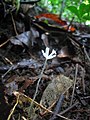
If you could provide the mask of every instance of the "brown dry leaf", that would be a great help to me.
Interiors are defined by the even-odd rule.
[[[10,42],[14,45],[18,45],[21,46],[25,45],[29,48],[31,45],[32,47],[34,43],[36,38],[39,37],[39,33],[35,28],[31,27],[30,31],[24,32],[14,37],[10,38]]]
[[[62,75],[57,75],[57,76],[53,78],[52,82],[47,86],[42,96],[40,103],[41,104],[46,107],[46,108],[50,106],[59,98],[60,94],[66,93],[64,92],[69,90],[68,89],[72,86],[73,82],[72,80],[65,76],[61,74]]]
[[[23,85],[19,90],[20,92],[24,92],[22,91],[28,88],[27,87],[34,83],[36,80],[28,79],[26,80],[25,81]]]
[[[60,50],[58,55],[56,56],[59,58],[70,58],[74,57],[75,53],[75,50],[72,48],[67,46],[63,46],[65,47],[61,47],[63,48]]]
[[[64,31],[65,30],[68,30],[72,32],[76,31],[74,30],[76,29],[72,26],[71,26],[68,28],[67,22],[59,18],[59,16],[55,14],[47,13],[43,13],[45,14],[41,14],[34,17],[38,18],[41,22],[42,21],[46,20],[51,23],[48,24],[52,23],[53,20],[53,23],[57,23],[58,25],[63,26]]]
[[[5,83],[6,91],[5,89],[6,94],[11,95],[12,95],[13,91],[19,90],[18,89],[18,84],[14,81],[11,82],[6,84]]]
[[[19,89],[20,92],[24,92],[22,91],[28,88],[27,87],[34,83],[38,78],[38,76],[34,77],[28,77],[27,75],[23,76],[19,76],[13,75],[12,77],[8,79],[8,83],[6,83],[7,91],[9,89],[8,93],[9,92],[11,95],[14,90],[19,90],[15,88],[19,88],[18,87],[18,83],[24,82],[23,87],[22,85]],[[13,89],[12,86],[11,85],[13,85]],[[17,84],[17,87],[14,86],[16,86]],[[11,89],[12,87],[12,91]],[[11,91],[11,92],[10,93],[10,91]]]

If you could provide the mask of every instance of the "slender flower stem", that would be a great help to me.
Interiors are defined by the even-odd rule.
[[[37,95],[38,90],[41,79],[44,71],[47,63],[47,59],[46,59],[43,67],[39,78],[38,83],[37,81],[36,91],[34,95],[33,99],[34,101]]]
[[[31,115],[29,114],[33,112],[33,108],[32,110],[34,102],[34,101],[37,95],[39,87],[39,85],[41,81],[43,74],[44,71],[47,63],[47,60],[51,59],[55,57],[56,57],[56,51],[53,49],[50,55],[49,52],[50,50],[47,46],[45,52],[42,50],[42,53],[45,58],[46,58],[45,61],[45,62],[40,75],[39,78],[38,82],[37,83],[36,89],[33,99],[29,108],[28,116],[29,115]]]
[[[42,76],[45,69],[47,63],[47,59],[46,59],[43,67],[38,81],[37,83],[36,90],[34,95],[33,100],[31,103],[30,107],[30,111],[31,111],[33,106],[33,102],[35,99],[37,95],[38,91],[39,85],[41,81]]]

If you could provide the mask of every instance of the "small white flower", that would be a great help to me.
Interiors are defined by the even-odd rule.
[[[50,50],[47,46],[45,52],[42,50],[43,55],[48,61],[48,59],[52,59],[52,58],[56,57],[56,51],[53,49],[50,55],[49,52]]]

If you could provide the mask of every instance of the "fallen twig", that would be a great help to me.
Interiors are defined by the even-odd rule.
[[[13,92],[16,97],[18,97],[19,94],[19,100],[21,96],[22,97],[26,98],[27,101],[32,102],[39,108],[40,108],[52,114],[53,114],[55,113],[50,110],[46,108],[40,104],[35,101],[34,102],[33,100],[34,99],[32,99],[24,94],[19,92],[13,91],[15,92]],[[59,114],[57,114],[55,115],[66,120],[72,120],[70,119],[65,117]],[[22,100],[22,99],[21,98],[21,100]]]
[[[75,75],[75,79],[73,89],[71,100],[70,107],[72,105],[73,101],[74,94],[76,82],[77,78],[78,68],[78,64],[76,64],[76,68]]]
[[[11,117],[14,112],[17,105],[18,105],[19,99],[19,93],[17,96],[17,100],[15,104],[8,117],[7,120],[10,120]]]

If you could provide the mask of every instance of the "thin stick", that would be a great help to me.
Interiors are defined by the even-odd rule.
[[[83,44],[83,49],[86,56],[90,63],[90,58],[88,54],[84,45]]]
[[[62,0],[61,5],[60,14],[59,16],[61,19],[63,11],[65,7],[66,1],[67,0]]]
[[[33,106],[33,102],[35,99],[37,95],[40,82],[41,82],[41,79],[43,75],[43,73],[45,69],[47,63],[47,59],[46,59],[43,67],[38,81],[37,83],[36,90],[34,95],[33,100],[31,103],[30,108],[30,112]]]
[[[70,107],[72,105],[73,101],[74,94],[76,82],[77,78],[78,68],[78,64],[76,64],[76,68],[75,75],[75,79],[73,89],[71,100]]]
[[[82,81],[83,91],[85,94],[85,79],[84,81],[85,75],[85,71],[83,67],[81,67],[82,71]]]
[[[2,79],[11,71],[14,65],[13,65],[1,76],[2,78]]]
[[[22,118],[23,120],[27,120],[23,115]]]
[[[7,39],[4,43],[0,44],[0,48],[6,44],[11,40],[9,39]]]
[[[58,114],[61,109],[64,98],[64,96],[65,95],[61,94],[56,106],[54,112],[53,116],[48,120],[54,120],[58,117],[56,115]]]
[[[17,105],[18,105],[19,99],[19,93],[17,96],[17,100],[15,104],[8,117],[7,120],[10,120],[11,117],[14,112]]]
[[[13,25],[14,29],[16,35],[18,35],[18,34],[15,23],[12,13],[13,12],[10,12]]]
[[[74,104],[63,111],[58,114],[62,115],[69,111],[77,105],[80,103],[78,102],[74,103]]]
[[[42,105],[38,103],[35,101],[34,101],[32,100],[34,99],[32,99],[24,94],[19,92],[13,91],[15,92],[13,92],[15,96],[18,96],[18,94],[20,99],[20,96],[25,98],[30,102],[32,102],[33,101],[33,102],[36,106],[52,114],[54,114],[54,112],[53,112],[50,110],[49,110]],[[55,115],[66,120],[72,120],[70,119],[69,119],[59,114],[57,114]],[[22,99],[21,98],[21,100],[22,100]]]

